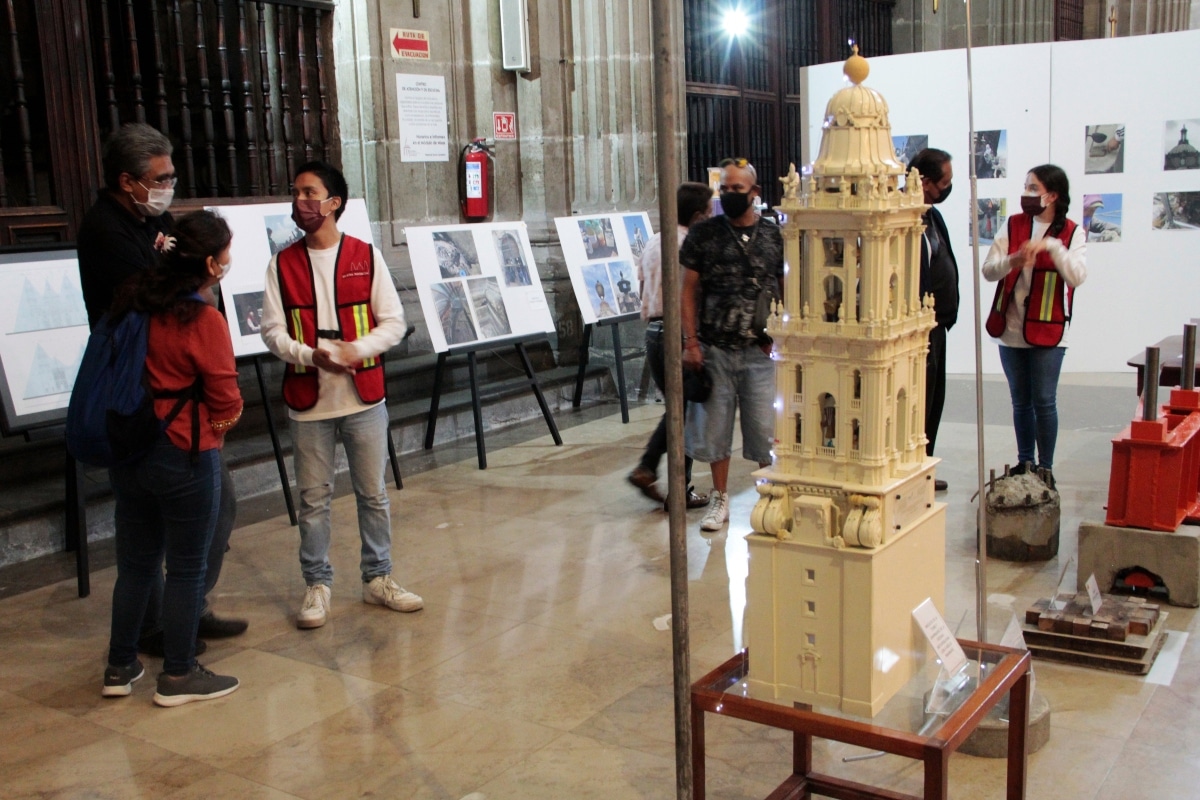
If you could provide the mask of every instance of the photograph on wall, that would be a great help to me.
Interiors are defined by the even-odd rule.
[[[59,421],[64,418],[74,381],[90,332],[79,279],[78,264],[74,249],[19,253],[0,255],[0,393],[3,399],[0,427],[7,433],[35,425]]]
[[[1189,141],[1189,137],[1200,135],[1200,118],[1169,121],[1165,122],[1164,144],[1164,170],[1179,170],[1200,169],[1200,150]]]
[[[1121,241],[1122,194],[1084,194],[1083,199],[1083,214],[1082,223],[1089,243],[1108,243]]]
[[[981,244],[990,245],[1007,220],[1007,204],[1005,198],[979,198],[977,202],[977,218]],[[968,243],[972,241],[972,232],[968,223]]]
[[[650,237],[647,223],[642,215],[626,215],[622,217],[624,223],[631,251],[635,260],[641,256]]]
[[[263,298],[263,291],[256,292],[246,292],[234,295],[234,314],[242,336],[258,335],[261,330]]]
[[[263,218],[264,225],[271,256],[276,255],[284,249],[303,238],[304,234],[295,224],[290,214],[284,215],[270,215]]]
[[[481,275],[479,259],[471,231],[440,231],[433,234],[440,274],[443,279],[476,276]]]
[[[893,135],[892,139],[896,158],[908,171],[913,157],[922,150],[928,147],[928,135],[903,135],[899,136]]]
[[[291,202],[256,203],[247,202],[207,207],[226,221],[233,235],[230,250],[232,268],[219,284],[233,346],[235,357],[261,356],[269,352],[259,333],[266,270],[270,259],[287,247],[303,240],[302,234],[291,221]],[[365,202],[360,198],[350,198],[338,223],[339,229],[345,234],[373,244],[373,238]]]
[[[605,217],[582,220],[578,222],[580,233],[587,259],[591,260],[611,258],[618,255],[618,249],[611,219]]]
[[[473,349],[489,346],[489,342],[555,332],[555,326],[537,269],[526,224],[521,221],[409,227],[404,229],[416,288],[429,342],[435,352],[443,353],[452,348]],[[443,279],[446,264],[455,273],[466,268],[470,277]],[[419,315],[410,314],[409,318],[419,326]]]
[[[1152,213],[1152,227],[1159,230],[1200,230],[1200,191],[1174,192],[1158,193],[1154,195]]]
[[[641,307],[641,299],[637,288],[632,281],[635,276],[631,263],[627,261],[614,261],[608,263],[608,270],[611,283],[615,288],[615,294],[619,313],[623,314],[639,312]]]
[[[1004,178],[1007,174],[1007,163],[1008,155],[1006,130],[991,130],[975,132],[975,163],[977,177],[981,179],[988,178]]]
[[[478,337],[470,313],[465,292],[461,281],[455,280],[432,284],[433,298],[437,321],[445,339],[451,346],[475,341]]]
[[[1125,124],[1097,124],[1087,125],[1084,145],[1085,151],[1085,174],[1108,174],[1123,173]]]
[[[530,271],[520,244],[519,238],[513,230],[492,231],[492,238],[501,267],[505,287],[524,286],[531,285]]]
[[[492,276],[467,279],[470,300],[481,338],[495,338],[511,335],[511,328],[503,301],[498,280]]]
[[[584,281],[588,292],[588,299],[595,316],[601,319],[607,317],[615,316],[619,313],[616,307],[615,293],[605,263],[586,264],[582,269]]]

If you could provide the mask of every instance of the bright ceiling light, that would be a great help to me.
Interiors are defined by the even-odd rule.
[[[722,27],[729,36],[736,38],[740,37],[748,31],[749,25],[749,20],[747,16],[740,7],[734,7],[725,11],[722,18]]]

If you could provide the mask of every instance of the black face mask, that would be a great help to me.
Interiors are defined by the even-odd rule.
[[[940,189],[938,198],[930,201],[933,204],[940,204],[946,200],[951,193],[954,184],[949,184],[944,189]]]
[[[749,193],[733,192],[722,192],[720,196],[722,210],[726,217],[733,219],[739,218],[745,214],[750,207],[751,198]]]

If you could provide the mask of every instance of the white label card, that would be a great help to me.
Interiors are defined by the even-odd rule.
[[[1027,650],[1021,627],[1015,614],[1012,615],[1003,635],[1000,642],[1001,646],[1008,647],[1014,649],[1023,650]]]
[[[966,655],[931,599],[928,598],[913,610],[912,615],[924,633],[928,641],[941,661],[944,670],[952,676],[965,666],[968,660]]]
[[[1089,597],[1093,616],[1098,615],[1103,601],[1101,593],[1096,579],[1094,573],[1089,576],[1086,583],[1086,587]]]

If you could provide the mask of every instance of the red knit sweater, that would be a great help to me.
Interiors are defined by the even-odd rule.
[[[193,321],[182,325],[171,313],[157,314],[152,317],[148,339],[146,367],[151,387],[156,391],[180,390],[188,387],[199,377],[204,387],[200,407],[200,450],[219,448],[223,445],[224,431],[232,427],[241,415],[243,405],[237,381],[237,373],[229,331],[224,318],[216,308],[205,305]],[[192,409],[190,401],[168,426],[167,432],[173,444],[186,451],[191,448]],[[155,411],[163,419],[177,401],[171,398],[155,399]]]

